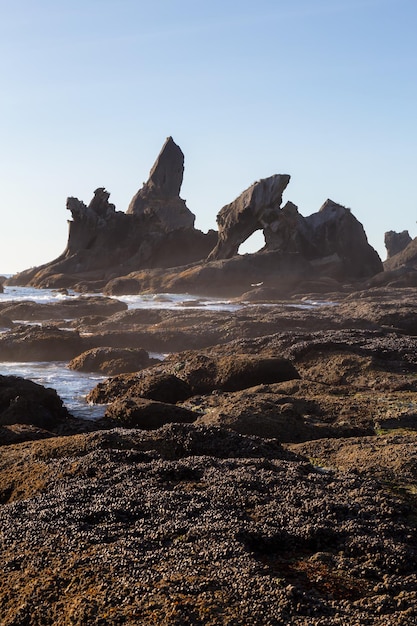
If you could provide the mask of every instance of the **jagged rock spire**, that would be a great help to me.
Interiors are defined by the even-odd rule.
[[[180,229],[194,228],[195,217],[186,206],[185,202],[179,195],[183,179],[184,165],[184,156],[178,145],[173,141],[172,137],[168,137],[151,170],[148,180],[132,199],[126,213],[143,217],[148,223],[152,222],[158,229],[168,232]]]

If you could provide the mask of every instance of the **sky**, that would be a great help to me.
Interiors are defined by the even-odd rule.
[[[167,136],[172,136],[185,154],[185,171],[181,194],[196,217],[196,227],[204,231],[216,227],[217,212],[258,179],[277,174],[292,175],[282,201],[293,201],[303,216],[316,212],[327,198],[348,207],[364,226],[369,242],[385,260],[384,232],[407,230],[416,237],[417,202],[415,192],[417,141],[417,0],[137,0],[0,0],[0,273],[12,273],[53,260],[66,248],[68,233],[66,198],[73,195],[88,204],[96,187],[106,187],[117,210],[126,211],[131,198],[143,184]],[[259,249],[263,239],[258,235],[242,251]]]

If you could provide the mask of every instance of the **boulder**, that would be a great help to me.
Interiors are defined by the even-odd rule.
[[[45,429],[52,428],[68,416],[68,412],[64,407],[62,401],[54,390],[35,383],[33,381],[14,376],[4,376],[0,375],[0,426],[15,424],[30,424]]]
[[[141,370],[159,362],[157,359],[150,358],[149,354],[146,350],[139,348],[124,348],[100,347],[88,350],[71,360],[68,365],[69,369],[85,372],[98,372],[110,376],[122,373],[133,372]]]
[[[139,397],[124,397],[117,400],[107,407],[104,420],[109,419],[114,420],[119,426],[132,427],[148,430],[156,429],[168,423],[190,423],[195,421],[197,414],[191,410],[167,403],[159,402]]]
[[[98,384],[88,395],[88,401],[99,403],[109,403],[120,397],[142,397],[170,403],[182,402],[193,395],[211,393],[216,390],[233,391],[244,389],[264,383],[275,383],[299,378],[299,374],[289,360],[276,357],[239,354],[214,356],[192,351],[178,355],[174,355],[155,367],[133,376],[119,376]]]
[[[0,334],[0,352],[2,361],[16,361],[20,362],[35,361],[68,361],[91,347],[89,337],[83,337],[76,331],[63,330],[52,326],[31,326],[19,325],[8,331]]]

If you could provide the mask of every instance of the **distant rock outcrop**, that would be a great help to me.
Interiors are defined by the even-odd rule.
[[[405,270],[411,270],[409,269],[417,270],[417,236],[402,250],[396,254],[388,258],[384,263],[384,268],[386,271],[397,270],[401,268]]]
[[[208,261],[230,258],[237,254],[240,245],[257,230],[263,229],[276,219],[282,199],[282,195],[290,180],[290,175],[276,175],[260,180],[247,189],[235,200],[221,209],[217,216],[218,230],[218,243],[208,257]]]
[[[389,231],[385,233],[384,240],[385,245],[387,252],[387,257],[388,259],[405,249],[412,240],[407,229],[399,233],[394,231]]]
[[[282,194],[290,180],[290,175],[276,175],[255,183],[241,194],[236,200],[222,208],[217,217],[219,232],[218,243],[208,257],[209,261],[229,258],[237,254],[240,245],[255,231],[263,230],[266,245],[264,251],[276,251],[286,254],[298,254],[318,267],[325,266],[328,273],[342,279],[362,279],[373,275],[383,270],[382,262],[376,251],[369,245],[363,227],[348,209],[328,199],[318,212],[306,217],[301,216],[293,203],[288,202],[281,209]]]
[[[213,230],[206,234],[194,228],[194,216],[179,195],[183,177],[183,153],[170,136],[166,141],[152,169],[148,180],[133,198],[126,213],[115,210],[115,206],[109,202],[109,192],[103,187],[97,188],[89,205],[73,197],[67,198],[67,208],[71,213],[72,219],[69,223],[69,234],[67,246],[62,255],[50,263],[27,270],[13,277],[13,284],[30,285],[38,287],[72,287],[80,284],[99,289],[114,276],[120,276],[141,268],[172,267],[192,263],[204,258],[215,245],[218,236]]]
[[[327,199],[319,211],[303,218],[295,204],[288,202],[281,208],[282,196],[290,180],[289,174],[277,174],[254,183],[232,202],[221,209],[217,216],[218,232],[210,231],[206,234],[194,228],[195,217],[180,195],[184,169],[184,154],[170,136],[166,141],[150,172],[148,180],[134,196],[126,213],[118,211],[109,200],[110,194],[104,187],[97,188],[89,205],[73,197],[67,198],[67,207],[71,214],[67,247],[61,256],[47,264],[27,270],[13,277],[9,284],[30,285],[37,287],[72,288],[78,291],[104,291],[108,293],[136,293],[144,290],[186,292],[216,295],[239,295],[261,284],[264,288],[277,290],[283,294],[308,281],[317,284],[324,279],[342,282],[366,279],[383,271],[383,265],[377,253],[369,244],[362,226],[348,208]],[[261,252],[242,256],[238,254],[239,246],[257,230],[263,230],[266,245]]]
[[[183,178],[184,166],[184,155],[179,147],[170,136],[166,141],[157,159],[150,172],[149,179],[131,200],[127,213],[141,217],[148,221],[151,220],[154,225],[163,232],[169,232],[183,228],[191,230],[194,226],[195,216],[187,207],[184,200],[179,196]]]

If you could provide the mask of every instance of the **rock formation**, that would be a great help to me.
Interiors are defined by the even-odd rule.
[[[384,241],[387,252],[387,258],[390,258],[405,249],[412,240],[407,230],[405,230],[399,233],[392,231],[385,232]]]
[[[63,406],[63,402],[54,389],[44,387],[34,382],[15,376],[6,376],[0,375],[0,427],[5,425],[14,424],[30,424],[44,428],[52,427],[67,417],[68,413],[67,409]]]
[[[39,267],[32,268],[13,277],[13,284],[30,285],[38,287],[72,287],[84,282],[90,288],[101,288],[111,277],[123,275],[140,268],[169,267],[191,263],[206,257],[215,244],[217,236],[213,230],[206,234],[194,228],[195,217],[179,196],[183,175],[183,154],[170,136],[166,141],[152,169],[148,180],[133,198],[126,213],[115,210],[115,206],[109,202],[110,193],[103,187],[97,188],[89,205],[73,197],[67,198],[67,207],[73,219],[69,221],[69,235],[66,249],[56,260]]]
[[[195,217],[187,207],[184,200],[179,196],[183,178],[184,166],[184,156],[179,146],[174,143],[172,137],[168,137],[157,159],[150,172],[149,179],[131,200],[127,213],[149,220],[161,230],[165,232],[169,232],[181,229],[190,229],[194,227]]]
[[[282,199],[282,195],[290,180],[290,175],[275,175],[256,182],[231,203],[223,207],[218,214],[217,221],[219,230],[218,237],[218,243],[208,257],[208,261],[230,258],[237,254],[240,245],[251,235],[256,231],[264,228],[276,219]]]
[[[240,245],[255,231],[262,229],[265,237],[265,251],[276,251],[286,254],[298,254],[318,267],[326,265],[326,271],[339,278],[360,279],[374,275],[383,269],[382,263],[377,253],[368,243],[363,227],[348,209],[328,199],[317,212],[305,218],[299,214],[298,209],[293,203],[288,202],[281,209],[282,194],[291,178],[287,175],[276,175],[255,183],[241,194],[236,200],[222,208],[218,215],[219,236],[217,245],[209,255],[208,260],[227,259],[236,254]]]
[[[411,280],[410,285],[414,285],[415,276],[414,276],[417,270],[417,237],[410,240],[406,246],[395,253],[391,255],[388,251],[388,247],[387,247],[388,257],[384,264],[385,273],[390,276],[393,271],[397,278],[401,278],[402,282]],[[398,235],[401,235],[402,243],[407,239],[401,232],[400,234],[394,233],[394,238],[387,232],[384,238],[387,246],[387,236],[388,234],[388,245],[390,245],[391,241],[397,242],[399,238]]]
[[[290,180],[289,174],[277,174],[254,183],[235,200],[221,209],[217,216],[218,232],[203,233],[194,227],[195,218],[180,195],[184,169],[184,154],[170,136],[166,141],[150,172],[148,180],[134,196],[126,213],[118,211],[109,200],[110,194],[104,187],[97,188],[89,205],[73,197],[67,198],[67,207],[71,214],[67,247],[60,257],[48,264],[25,271],[13,277],[10,283],[40,287],[70,287],[80,291],[104,291],[110,294],[137,293],[145,290],[187,292],[215,295],[240,295],[261,282],[265,287],[276,289],[283,295],[305,281],[335,280],[341,282],[367,279],[383,271],[383,265],[377,253],[368,243],[364,229],[348,208],[327,199],[319,211],[304,218],[293,203],[287,202],[281,209],[282,195]],[[266,246],[257,254],[238,256],[239,246],[256,230],[263,230]]]

